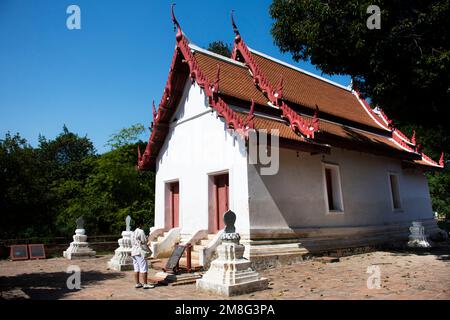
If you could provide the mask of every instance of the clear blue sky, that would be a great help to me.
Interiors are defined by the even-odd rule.
[[[18,133],[36,147],[39,133],[51,139],[61,132],[64,124],[72,131],[90,138],[99,152],[107,151],[106,143],[110,134],[136,123],[151,124],[151,100],[159,101],[166,81],[175,43],[175,36],[170,16],[170,5],[173,1],[135,0],[129,1],[107,0],[0,0],[0,139],[9,131]],[[175,11],[183,30],[194,44],[204,47],[216,39],[231,43],[234,36],[230,23],[229,12],[234,8],[236,21],[242,35],[250,47],[317,74],[322,73],[308,63],[294,63],[288,54],[281,54],[274,44],[270,32],[272,21],[268,12],[271,0],[225,1],[204,0],[200,1],[177,0]],[[68,30],[66,26],[67,6],[75,4],[81,8],[81,30]],[[344,76],[330,77],[324,76],[344,85],[348,85],[351,78]],[[148,132],[142,138],[147,140]]]

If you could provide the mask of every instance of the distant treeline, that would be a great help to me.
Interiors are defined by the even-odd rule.
[[[146,228],[153,224],[154,210],[154,174],[150,172],[139,172],[135,170],[138,144],[144,144],[136,138],[145,131],[143,125],[135,125],[112,136],[108,143],[112,151],[99,155],[88,137],[81,137],[65,128],[53,141],[40,136],[38,145],[35,149],[23,138],[18,133],[14,135],[7,133],[0,143],[0,239],[67,236],[73,234],[76,226],[75,219],[83,215],[88,235],[120,234],[125,228],[125,217],[129,214],[133,219],[142,218],[146,222]]]
[[[53,141],[40,136],[38,146],[34,148],[18,134],[12,135],[8,132],[0,142],[0,239],[40,237],[55,237],[72,235],[76,227],[75,219],[83,215],[88,235],[119,235],[125,227],[125,218],[128,214],[134,219],[140,218],[144,219],[146,229],[154,223],[154,172],[136,172],[138,144],[144,150],[145,144],[137,139],[145,130],[144,125],[134,125],[111,136],[108,145],[112,148],[109,152],[99,155],[88,137],[81,137],[65,128]],[[450,214],[450,172],[448,162],[443,172],[427,173],[434,210],[441,216]],[[433,146],[437,136],[432,132],[423,129],[420,136],[425,145]],[[438,155],[435,148],[427,150],[435,159]]]

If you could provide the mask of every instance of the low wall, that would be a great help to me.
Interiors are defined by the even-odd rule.
[[[0,240],[0,258],[5,259],[9,258],[11,245],[26,244],[44,244],[45,252],[47,258],[52,257],[62,257],[63,251],[67,249],[73,240],[71,237],[56,237],[54,238],[40,238],[18,239],[10,239]],[[108,235],[102,236],[94,236],[88,237],[89,246],[96,252],[101,252],[110,251],[112,255],[118,246],[117,240],[122,236]]]

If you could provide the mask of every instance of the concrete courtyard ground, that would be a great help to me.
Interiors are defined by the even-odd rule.
[[[240,296],[234,299],[435,299],[450,300],[450,244],[446,243],[437,248],[425,252],[401,251],[379,251],[340,258],[340,262],[324,263],[314,259],[299,263],[260,272],[271,281],[268,290]],[[175,286],[161,286],[148,290],[134,289],[132,272],[118,272],[107,269],[107,262],[112,255],[104,255],[94,259],[69,261],[62,258],[28,261],[14,261],[4,260],[0,261],[0,299],[178,299],[224,299],[220,297],[197,291],[194,284]],[[81,269],[81,290],[69,290],[66,285],[67,278],[71,275],[65,272],[70,265],[78,265]],[[367,284],[368,277],[373,276],[374,266],[378,268],[381,277],[380,288],[368,289]],[[369,267],[373,272],[367,273]]]

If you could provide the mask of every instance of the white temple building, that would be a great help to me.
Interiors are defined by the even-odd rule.
[[[236,35],[231,59],[190,44],[173,16],[177,29],[175,50],[167,82],[158,109],[154,108],[152,130],[145,152],[139,152],[138,169],[156,172],[155,200],[155,224],[151,231],[154,256],[167,256],[177,242],[191,242],[194,246],[193,258],[200,264],[206,266],[214,254],[223,225],[221,217],[229,208],[237,214],[236,228],[246,249],[244,255],[259,268],[300,259],[306,254],[354,248],[408,240],[409,229],[412,221],[420,221],[429,235],[439,231],[435,222],[425,170],[442,170],[444,165],[443,156],[438,163],[423,154],[416,145],[414,137],[409,138],[393,126],[381,109],[373,110],[354,88],[348,88],[248,48],[233,22]],[[270,164],[252,161],[252,152],[266,155],[270,149]],[[263,142],[265,132],[269,134],[267,147]],[[258,147],[253,141],[259,135]]]

